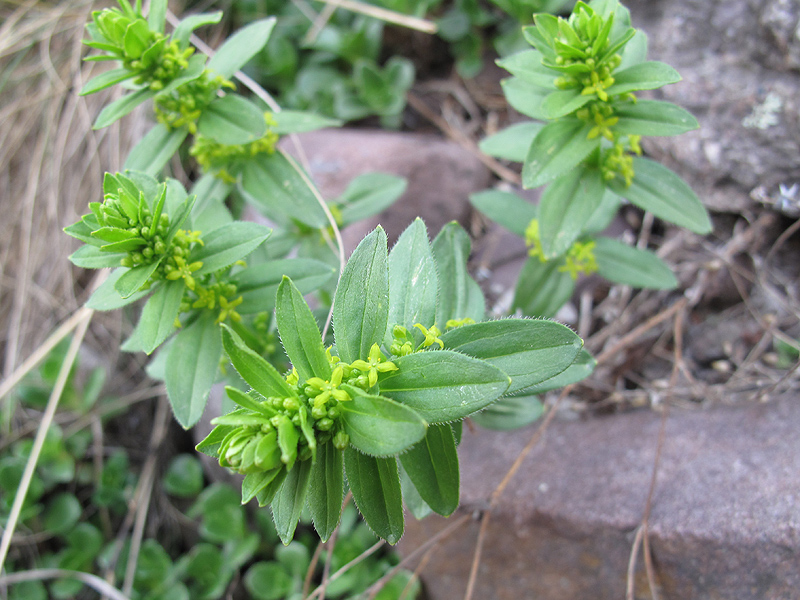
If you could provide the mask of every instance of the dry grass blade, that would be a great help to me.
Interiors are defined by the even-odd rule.
[[[72,578],[80,581],[112,600],[129,600],[129,597],[123,594],[98,576],[85,572],[62,569],[37,569],[14,573],[6,576],[0,577],[0,586],[4,586],[29,581],[36,581],[65,578]]]
[[[355,0],[319,0],[327,4],[342,8],[400,26],[430,34],[435,34],[438,30],[438,26],[434,22],[410,16],[390,10]]]

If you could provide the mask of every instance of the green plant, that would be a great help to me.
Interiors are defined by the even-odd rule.
[[[650,251],[632,248],[598,235],[611,221],[624,199],[662,219],[698,233],[708,233],[712,228],[707,212],[691,188],[669,169],[641,155],[640,137],[676,135],[697,128],[697,121],[687,111],[668,102],[637,99],[635,92],[655,89],[680,80],[679,75],[667,64],[645,60],[648,42],[644,33],[631,27],[629,11],[615,0],[596,0],[587,4],[579,1],[568,20],[547,14],[535,14],[534,25],[523,29],[524,37],[533,48],[497,61],[514,75],[503,83],[507,100],[517,110],[533,119],[513,126],[481,142],[481,150],[493,156],[522,162],[522,183],[526,189],[546,185],[537,208],[511,193],[492,191],[473,196],[472,203],[480,210],[526,240],[531,255],[520,274],[513,307],[531,315],[553,315],[571,295],[577,274],[597,272],[612,281],[636,287],[671,289],[678,284],[668,267]]]

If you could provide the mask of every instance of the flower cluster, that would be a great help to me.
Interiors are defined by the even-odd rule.
[[[558,272],[566,272],[575,280],[580,273],[589,274],[597,272],[598,266],[594,252],[596,244],[595,240],[579,240],[574,242],[567,252],[557,260],[564,262],[558,268]],[[537,219],[532,219],[525,231],[525,238],[526,244],[529,248],[528,253],[531,257],[538,257],[541,262],[548,262],[543,252],[539,231],[539,223]]]
[[[212,173],[219,178],[230,183],[236,182],[236,176],[230,172],[230,166],[241,160],[251,158],[259,154],[273,154],[280,136],[273,129],[277,124],[271,112],[265,112],[264,117],[266,128],[266,134],[258,140],[244,144],[232,145],[222,144],[208,137],[198,134],[189,152],[197,161],[204,171]]]
[[[147,20],[138,8],[134,9],[126,2],[120,2],[120,8],[108,8],[92,13],[93,23],[88,26],[89,32],[92,39],[86,42],[87,46],[103,51],[106,54],[91,58],[94,60],[120,60],[128,73],[126,78],[133,78],[134,83],[156,92],[161,90],[187,68],[189,59],[194,52],[193,48],[182,49],[176,40],[170,40],[165,34],[151,30]]]
[[[231,426],[220,443],[218,454],[220,465],[231,468],[240,473],[274,472],[276,478],[281,470],[290,471],[296,462],[311,459],[319,446],[330,441],[336,449],[343,450],[349,446],[349,436],[343,428],[341,403],[352,402],[351,390],[355,387],[367,392],[377,384],[379,374],[397,370],[397,366],[383,355],[378,345],[374,343],[366,360],[357,360],[350,364],[343,363],[328,350],[327,355],[331,369],[330,378],[312,377],[301,383],[295,370],[290,371],[284,378],[290,393],[283,397],[265,398],[253,390],[246,394],[229,388],[228,393],[242,408],[211,421],[218,426]]]
[[[217,96],[217,92],[223,88],[235,89],[234,83],[219,75],[215,75],[206,68],[199,77],[181,85],[174,90],[157,95],[154,102],[154,109],[157,120],[169,129],[175,129],[186,126],[191,134],[197,134],[197,122],[206,108]]]

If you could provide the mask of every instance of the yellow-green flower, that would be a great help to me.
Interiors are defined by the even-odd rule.
[[[386,357],[382,353],[377,343],[371,347],[367,361],[359,359],[350,364],[352,368],[367,374],[368,382],[370,388],[377,384],[378,373],[385,372],[394,371],[399,368],[391,361],[386,361]]]
[[[442,333],[435,325],[430,328],[425,328],[421,323],[417,323],[413,326],[418,329],[424,334],[425,338],[421,345],[422,348],[427,348],[433,345],[434,343],[439,345],[440,349],[444,349],[444,343],[439,337]]]

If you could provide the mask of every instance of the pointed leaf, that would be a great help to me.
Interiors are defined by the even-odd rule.
[[[246,162],[242,172],[241,189],[246,198],[272,219],[285,222],[296,220],[311,227],[320,228],[328,225],[327,218],[319,203],[318,199],[311,187],[310,179],[294,161],[281,151],[270,155],[260,155]]]
[[[343,194],[333,201],[339,208],[341,215],[342,226],[364,219],[377,214],[389,206],[403,194],[407,187],[407,181],[403,178],[385,173],[375,172],[361,175],[352,180]]]
[[[236,370],[245,381],[257,392],[266,398],[273,397],[291,397],[296,395],[294,391],[271,364],[245,344],[241,337],[223,323],[222,328],[222,340],[224,349]]]
[[[459,465],[454,436],[449,424],[430,426],[424,439],[400,456],[401,464],[413,483],[415,488],[425,502],[437,513],[448,517],[459,505]]]
[[[575,282],[567,272],[558,271],[563,261],[555,261],[541,262],[538,257],[529,257],[525,263],[518,279],[511,310],[520,310],[524,315],[538,317],[553,317],[559,310],[572,296],[575,286]]]
[[[448,350],[415,353],[392,360],[399,370],[386,374],[380,383],[381,394],[412,408],[429,423],[442,423],[462,418],[485,407],[503,394],[509,387],[510,379],[504,372],[484,361]]]
[[[565,254],[582,234],[584,227],[601,203],[606,188],[599,170],[590,168],[583,169],[579,168],[560,176],[545,189],[540,202],[539,211],[539,228],[542,250],[546,258],[550,259]]]
[[[338,127],[342,126],[342,121],[337,119],[332,119],[321,115],[315,112],[306,111],[288,110],[285,109],[273,114],[273,118],[276,124],[272,126],[272,130],[279,135],[308,132],[323,128]]]
[[[503,371],[512,379],[507,393],[514,392],[550,378],[562,372],[572,364],[582,346],[582,340],[569,328],[553,321],[520,319],[503,319],[458,327],[444,334],[441,338],[447,348],[481,359]]]
[[[545,114],[547,119],[556,119],[571,114],[584,106],[594,99],[594,96],[581,94],[578,89],[572,89],[555,91],[549,94],[542,102],[542,109]]]
[[[535,138],[523,166],[523,187],[532,188],[542,185],[575,167],[595,149],[600,146],[600,138],[589,139],[588,136],[591,126],[578,119],[566,118],[546,125]]]
[[[241,294],[243,301],[236,310],[242,314],[250,314],[263,311],[270,311],[274,308],[277,289],[284,275],[290,278],[303,295],[310,293],[329,281],[336,271],[334,267],[315,259],[298,258],[273,260],[260,264],[252,265],[233,276],[232,280],[237,286],[237,293]],[[273,238],[270,243],[274,242]]]
[[[102,73],[94,77],[87,82],[78,94],[82,96],[91,94],[112,86],[135,76],[129,69],[122,67]]]
[[[84,245],[67,258],[76,266],[87,269],[94,269],[119,267],[121,260],[127,256],[127,254],[121,253],[110,253],[91,245]]]
[[[398,324],[412,330],[414,323],[431,324],[435,322],[438,285],[436,269],[426,228],[421,219],[416,219],[399,238],[388,257],[389,283],[389,306],[387,336],[387,345],[391,343],[393,325]]]
[[[681,78],[677,71],[667,64],[655,60],[639,63],[625,69],[615,71],[613,75],[614,84],[604,91],[610,96],[643,90],[656,89],[668,84],[679,82]]]
[[[219,362],[222,351],[219,327],[215,322],[215,316],[210,313],[203,313],[197,320],[179,333],[170,346],[166,362],[166,376],[165,380],[167,391],[176,419],[185,429],[193,426],[201,417],[212,385],[219,369]]]
[[[341,276],[335,297],[333,311],[333,323],[337,349],[342,360],[347,363],[366,358],[372,345],[381,343],[387,326],[389,303],[389,291],[387,245],[387,239],[384,231],[380,226],[363,239],[351,256]]]
[[[519,236],[524,238],[526,229],[532,219],[538,218],[538,210],[537,206],[510,192],[498,190],[486,190],[471,195],[469,199],[473,206],[493,221]]]
[[[255,497],[266,487],[276,479],[276,477],[285,469],[280,468],[267,471],[261,471],[254,473],[250,473],[246,475],[242,483],[242,498],[241,503],[245,504]]]
[[[159,174],[172,156],[176,153],[188,134],[188,128],[180,128],[171,130],[159,123],[154,126],[136,145],[129,153],[124,165],[123,169],[140,171],[154,177]]]
[[[315,529],[323,542],[328,540],[340,521],[344,494],[343,483],[343,452],[335,448],[330,441],[319,446],[317,450],[317,458],[311,469],[311,479],[308,500],[308,504]]]
[[[601,276],[614,282],[639,288],[662,289],[675,289],[678,285],[678,281],[668,265],[651,252],[632,247],[616,240],[604,237],[600,237],[595,240],[596,244],[594,251],[598,267],[598,272]]]
[[[532,50],[524,50],[515,54],[501,58],[496,61],[497,65],[508,71],[513,75],[530,84],[550,90],[555,89],[554,82],[557,76],[553,71],[542,64],[543,55],[539,51],[531,49]]]
[[[630,186],[626,187],[621,180],[611,180],[610,186],[614,192],[626,198],[632,203],[660,218],[686,228],[698,234],[708,234],[712,228],[708,214],[699,199],[689,186],[675,173],[658,163],[645,158],[633,158],[633,165],[635,176]]]
[[[668,136],[677,135],[699,128],[698,122],[687,110],[669,102],[649,100],[639,100],[635,103],[628,103],[615,107],[615,116],[619,117],[619,121],[614,127],[615,133],[651,136]]]
[[[231,93],[223,97],[215,99],[206,107],[197,123],[197,129],[198,133],[224,145],[238,145],[250,143],[263,137],[266,133],[266,126],[262,111],[254,104],[243,97],[236,94]]]
[[[207,68],[226,78],[230,78],[239,70],[256,54],[265,46],[274,27],[276,21],[275,16],[253,22],[238,31],[230,37],[225,42],[208,62]]]
[[[284,276],[277,293],[276,308],[276,320],[282,343],[287,354],[298,374],[301,382],[316,376],[328,381],[331,374],[331,367],[324,349],[319,329],[311,311],[299,291],[289,278]]]
[[[564,371],[556,376],[523,391],[526,395],[541,394],[554,389],[558,389],[570,384],[581,381],[590,375],[593,371],[596,365],[596,361],[589,352],[584,349],[578,355],[574,363]]]
[[[519,77],[512,77],[501,81],[502,89],[508,103],[516,110],[522,114],[536,120],[547,120],[542,106],[544,99],[552,91],[530,83]]]
[[[119,98],[103,108],[93,124],[92,128],[96,130],[101,129],[110,125],[119,119],[133,111],[137,106],[154,97],[156,93],[148,88],[144,88],[128,94]]]
[[[120,294],[116,289],[117,280],[130,270],[126,268],[119,268],[112,271],[106,280],[97,288],[89,299],[86,304],[87,307],[95,310],[104,311],[114,310],[128,305],[148,295],[151,290],[142,290],[131,295],[126,298],[122,298]]]
[[[368,394],[352,386],[342,387],[351,394],[352,401],[340,404],[345,430],[350,437],[351,444],[362,452],[374,456],[391,456],[407,450],[425,436],[426,424],[422,417],[409,407],[387,398]]]
[[[514,395],[503,397],[482,411],[472,416],[471,419],[480,426],[489,429],[503,431],[518,429],[526,426],[540,418],[543,413],[543,405],[536,395],[527,394],[519,396]]]
[[[466,265],[471,245],[468,234],[457,223],[453,222],[448,224],[442,229],[433,242],[432,249],[437,268],[439,283],[439,298],[436,311],[436,322],[442,329],[448,320],[470,318],[476,321],[482,321],[485,315],[485,302],[480,288],[468,273]]]
[[[137,333],[144,352],[149,355],[176,329],[174,322],[178,315],[185,288],[184,280],[162,282],[144,306],[137,328]]]
[[[345,469],[349,485],[356,505],[372,531],[391,544],[396,544],[402,536],[404,528],[404,520],[402,502],[402,496],[396,458],[381,458],[364,455],[353,448],[348,448],[345,452]]]
[[[284,545],[288,545],[291,541],[305,503],[305,499],[309,488],[311,476],[311,461],[307,460],[298,463],[289,471],[278,492],[272,502],[273,519],[278,533]]]
[[[142,265],[129,269],[119,277],[114,286],[116,290],[123,299],[129,297],[138,291],[147,283],[151,276],[156,270],[162,259],[160,259],[148,265]]]
[[[271,235],[271,229],[259,224],[245,221],[236,221],[217,228],[202,236],[203,244],[195,247],[187,261],[189,263],[199,261],[203,263],[201,268],[194,273],[196,277],[225,268],[244,258],[265,241]]]
[[[494,157],[523,163],[534,139],[545,125],[536,121],[526,121],[506,128],[495,134],[485,138],[479,143],[479,147],[482,152]]]
[[[175,28],[172,34],[171,39],[178,42],[180,48],[184,49],[188,47],[192,32],[200,27],[218,23],[221,19],[223,15],[223,11],[217,11],[212,13],[205,13],[190,15],[182,19]]]

